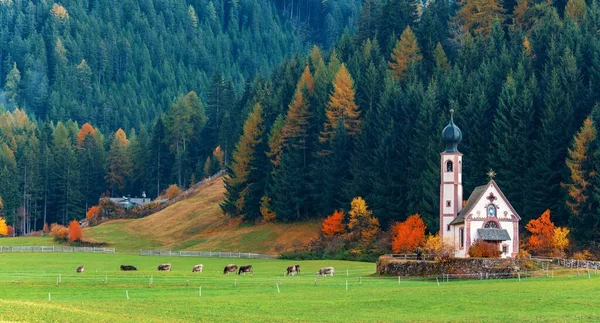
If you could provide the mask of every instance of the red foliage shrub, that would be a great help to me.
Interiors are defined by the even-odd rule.
[[[486,242],[478,238],[471,246],[469,250],[469,256],[476,258],[500,258],[501,252],[496,244]]]

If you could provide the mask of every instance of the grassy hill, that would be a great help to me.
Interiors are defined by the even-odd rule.
[[[319,223],[315,221],[291,224],[269,223],[253,225],[243,223],[238,219],[232,219],[223,215],[218,205],[223,199],[224,191],[223,178],[219,177],[196,189],[186,198],[153,215],[141,219],[129,220],[117,220],[104,223],[98,226],[84,229],[84,237],[109,243],[120,251],[137,252],[141,249],[176,250],[236,251],[243,252],[269,253],[274,254],[289,250],[307,241],[316,235],[319,229]]]

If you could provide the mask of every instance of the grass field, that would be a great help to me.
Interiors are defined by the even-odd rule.
[[[118,254],[0,254],[0,321],[61,322],[191,322],[239,321],[260,322],[286,321],[371,322],[406,321],[500,321],[509,322],[532,321],[600,321],[600,275],[565,276],[554,278],[535,278],[503,280],[470,280],[443,282],[404,279],[399,283],[397,278],[372,276],[376,266],[371,263],[335,261],[300,261],[302,275],[294,277],[283,277],[284,270],[292,261],[207,258],[149,257]],[[222,275],[222,267],[229,263],[253,264],[254,276]],[[315,270],[326,265],[336,266],[336,276],[315,278]],[[136,265],[140,270],[136,272],[119,272],[118,267],[122,264]],[[169,262],[174,266],[172,272],[157,272],[156,265]],[[198,263],[204,264],[204,274],[191,273],[192,266]],[[74,269],[83,263],[86,267],[85,273],[77,274]]]
[[[294,249],[317,235],[321,224],[317,221],[288,224],[276,223],[267,223],[252,225],[242,223],[240,219],[232,219],[224,216],[219,206],[223,199],[224,191],[223,178],[220,177],[197,189],[187,198],[180,201],[153,215],[140,219],[111,221],[98,226],[84,229],[84,236],[88,239],[110,243],[111,246],[122,252],[139,252],[139,249],[220,251],[247,252],[276,254]]]

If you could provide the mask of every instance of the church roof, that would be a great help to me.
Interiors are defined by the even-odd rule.
[[[489,186],[494,186],[500,195],[503,200],[508,204],[508,206],[516,218],[516,220],[520,220],[519,216],[510,203],[506,197],[493,179],[485,185],[479,186],[475,188],[469,197],[466,204],[462,209],[458,216],[449,224],[452,225],[463,223],[465,219],[473,210],[477,203],[485,193]]]
[[[489,228],[479,228],[481,229],[477,229],[478,234],[481,239],[485,241],[504,241],[511,240],[509,233],[505,229]]]
[[[486,191],[489,184],[479,186],[475,188],[469,197],[466,204],[462,209],[458,216],[450,223],[451,225],[463,223],[466,216],[471,213],[473,209]]]
[[[459,127],[454,124],[453,118],[454,110],[450,110],[451,114],[451,118],[449,123],[442,131],[442,138],[446,146],[445,153],[454,153],[458,152],[457,146],[462,139],[462,133]]]

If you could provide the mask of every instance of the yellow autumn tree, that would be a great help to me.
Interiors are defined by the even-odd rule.
[[[554,256],[563,257],[565,256],[565,252],[568,247],[570,242],[568,236],[570,230],[565,227],[555,227],[553,234],[553,242]]]
[[[350,136],[356,135],[360,130],[360,113],[359,108],[355,102],[355,92],[353,80],[345,64],[341,64],[333,83],[334,89],[330,96],[326,109],[326,119],[323,130],[321,133],[320,142],[329,142],[334,137],[336,129],[341,122]]]
[[[463,33],[471,32],[478,35],[487,36],[491,33],[493,25],[496,21],[504,22],[504,15],[505,9],[503,8],[501,0],[462,0],[458,3],[462,6],[458,11],[456,17],[457,22]]]
[[[587,8],[585,0],[569,0],[565,8],[565,15],[571,19],[576,23],[579,24],[585,19]]]
[[[396,43],[395,47],[391,55],[391,60],[389,63],[394,79],[399,80],[404,79],[406,72],[411,64],[419,63],[423,58],[421,51],[418,45],[416,37],[411,28],[407,25],[400,38]]]
[[[0,217],[0,235],[6,236],[8,233],[8,228],[6,222],[4,218]]]
[[[349,213],[348,229],[352,238],[359,242],[359,244],[363,249],[369,246],[380,231],[380,227],[378,219],[373,216],[373,212],[369,210],[366,201],[361,197],[355,197],[351,203],[351,210],[347,213]]]
[[[570,172],[570,181],[562,186],[568,191],[569,199],[566,203],[571,213],[577,217],[583,217],[588,213],[597,212],[592,208],[593,192],[592,181],[596,176],[596,166],[592,157],[593,152],[591,146],[597,137],[597,132],[592,119],[588,117],[579,131],[574,138],[572,147],[568,149],[568,156],[566,160],[566,164]]]
[[[224,154],[220,146],[217,146],[214,150],[212,154],[214,158],[218,161],[219,167],[219,169],[223,169],[224,167]]]

